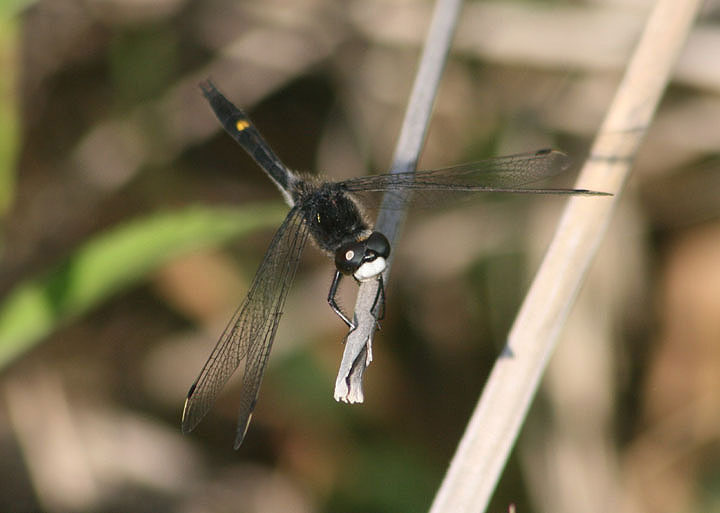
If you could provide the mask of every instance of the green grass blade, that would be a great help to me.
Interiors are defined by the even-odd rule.
[[[13,200],[15,184],[16,163],[19,143],[18,96],[16,89],[18,81],[19,41],[19,20],[16,14],[25,2],[13,1],[9,2],[0,2],[0,68],[3,72],[0,76],[0,218],[4,218]]]
[[[112,295],[136,283],[149,273],[177,256],[202,247],[217,245],[261,228],[277,226],[288,209],[274,205],[248,205],[241,208],[216,208],[194,207],[178,212],[157,214],[119,226],[99,235],[79,248],[64,262],[47,274],[21,283],[9,293],[0,306],[0,369],[54,330],[57,326],[87,311]]]

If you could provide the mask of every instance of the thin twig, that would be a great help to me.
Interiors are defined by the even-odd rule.
[[[578,187],[614,192],[614,199],[577,197],[569,200],[549,249],[511,330],[506,347],[495,365],[431,509],[431,513],[460,513],[484,511],[505,465],[559,334],[609,222],[630,169],[631,162],[649,125],[676,59],[690,29],[700,0],[658,0],[592,148],[578,181]]]
[[[436,5],[425,45],[395,152],[391,169],[392,173],[406,172],[415,170],[429,124],[430,116],[457,22],[461,6],[461,0],[438,0]],[[365,369],[372,359],[371,345],[376,326],[376,320],[371,310],[379,285],[377,279],[360,285],[355,308],[355,317],[357,328],[348,335],[335,387],[335,400],[354,403],[363,401],[362,378]],[[396,243],[405,216],[405,210],[381,208],[375,228],[387,237],[393,247]],[[390,262],[383,276],[384,283],[388,282]],[[387,196],[384,201],[393,201]]]

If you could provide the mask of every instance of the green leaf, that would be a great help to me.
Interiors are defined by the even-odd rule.
[[[18,79],[19,30],[18,19],[15,13],[24,3],[15,1],[4,3],[0,2],[0,68],[3,72],[0,76],[0,218],[4,217],[12,202],[14,193],[17,155],[19,151],[19,136],[20,132],[18,116],[18,98],[19,94],[16,90]]]
[[[48,274],[21,283],[12,290],[0,306],[0,369],[54,330],[59,325],[87,311],[112,295],[136,283],[148,274],[179,255],[204,247],[220,244],[258,229],[278,225],[288,209],[274,205],[247,205],[240,208],[212,208],[194,207],[178,212],[156,214],[144,219],[136,220],[102,233],[79,248],[69,258]]]

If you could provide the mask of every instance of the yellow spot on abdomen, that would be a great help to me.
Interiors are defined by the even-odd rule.
[[[250,123],[246,120],[238,120],[236,123],[236,129],[240,132],[244,130],[250,126]]]

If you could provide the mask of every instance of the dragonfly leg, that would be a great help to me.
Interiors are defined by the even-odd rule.
[[[336,302],[335,298],[340,281],[343,275],[340,271],[336,270],[329,292],[328,296],[327,301],[332,310],[346,323],[351,330],[355,330],[356,326],[342,311]]]
[[[380,329],[379,321],[383,320],[385,316],[385,299],[384,281],[381,273],[378,277],[378,289],[370,311],[375,316],[378,329]],[[379,309],[379,313],[375,311]]]

